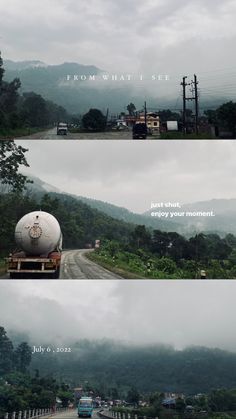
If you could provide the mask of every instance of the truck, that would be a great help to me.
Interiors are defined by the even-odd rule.
[[[135,123],[133,126],[133,139],[146,139],[147,135],[148,132],[146,123]]]
[[[68,131],[68,127],[67,123],[66,123],[61,122],[57,124],[57,135],[67,135]]]
[[[93,399],[90,397],[81,397],[78,404],[78,417],[82,417],[80,416],[87,417],[92,417],[93,409]]]
[[[58,279],[60,274],[61,255],[62,247],[62,235],[60,226],[56,218],[52,215],[43,211],[34,211],[23,216],[18,222],[15,228],[15,239],[17,247],[15,251],[6,259],[7,267],[7,271],[11,278],[41,278],[50,279],[48,278]]]

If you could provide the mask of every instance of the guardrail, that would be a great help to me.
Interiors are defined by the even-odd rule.
[[[99,414],[104,417],[108,419],[114,419],[112,418],[119,419],[158,419],[158,417],[154,418],[150,418],[146,416],[131,415],[130,413],[124,413],[112,411],[100,411]]]
[[[5,413],[3,417],[5,419],[37,419],[42,418],[46,416],[52,416],[55,414],[69,410],[69,408],[60,408],[52,409],[54,408],[49,408],[47,409],[32,409],[16,412],[9,413]]]

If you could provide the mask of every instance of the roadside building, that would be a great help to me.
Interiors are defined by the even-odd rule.
[[[147,112],[146,117],[147,124],[147,128],[153,132],[160,134],[160,118],[157,112]],[[143,111],[141,114],[140,112],[138,119],[137,117],[137,122],[145,123],[145,114]]]

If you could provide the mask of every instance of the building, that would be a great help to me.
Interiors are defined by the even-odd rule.
[[[160,118],[157,112],[147,112],[146,117],[147,124],[147,128],[151,130],[151,131],[159,134],[160,132]],[[145,114],[143,111],[141,114],[140,112],[138,119],[137,117],[137,122],[145,123]]]

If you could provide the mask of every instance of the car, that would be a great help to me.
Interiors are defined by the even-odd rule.
[[[133,139],[145,139],[147,138],[147,134],[148,132],[146,123],[136,123],[133,127]]]

